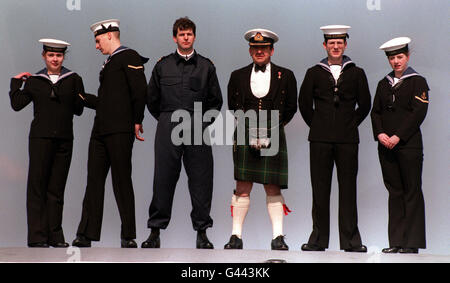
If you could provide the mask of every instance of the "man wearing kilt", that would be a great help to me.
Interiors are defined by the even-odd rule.
[[[224,249],[243,249],[242,228],[250,203],[250,193],[254,183],[263,184],[267,195],[267,206],[273,229],[273,235],[271,246],[272,250],[289,250],[284,240],[283,229],[283,215],[289,211],[280,190],[288,187],[288,164],[286,140],[284,131],[284,127],[293,117],[297,108],[296,80],[292,71],[271,63],[271,57],[274,53],[273,44],[278,41],[278,36],[269,30],[261,29],[254,29],[245,33],[245,38],[250,44],[249,52],[254,63],[232,72],[228,86],[228,101],[229,109],[235,111],[238,127],[234,137],[233,155],[234,165],[234,177],[236,181],[236,187],[231,202],[231,209],[233,220],[232,236]]]

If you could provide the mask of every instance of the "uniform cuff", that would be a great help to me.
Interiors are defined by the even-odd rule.
[[[16,90],[21,88],[23,83],[22,79],[11,78],[13,79],[11,79],[10,88],[12,90]]]

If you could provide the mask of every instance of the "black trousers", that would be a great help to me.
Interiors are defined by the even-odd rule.
[[[27,240],[29,244],[41,242],[58,243],[65,241],[62,227],[62,223],[65,187],[71,161],[73,142],[72,140],[48,138],[29,138],[29,167],[27,187],[27,212],[28,234]]]
[[[100,237],[103,215],[105,184],[109,169],[111,168],[112,183],[114,195],[117,203],[121,220],[121,238],[126,239],[136,239],[135,208],[134,194],[131,175],[132,171],[132,166],[131,162],[134,139],[134,133],[119,133],[102,136],[91,137],[89,147],[88,168],[87,185],[83,203],[83,207],[81,219],[78,229],[77,235],[83,235],[94,241],[99,241]]]
[[[384,183],[389,193],[388,210],[389,208],[389,220],[388,227],[389,243],[391,247],[397,246],[411,248],[426,248],[425,229],[425,208],[423,195],[421,187],[422,185],[421,175],[422,177],[423,150],[419,148],[394,148],[392,151],[379,144],[378,150]]]
[[[153,195],[149,210],[148,228],[153,228],[166,229],[170,221],[174,195],[177,182],[180,174],[182,161],[188,177],[188,185],[192,206],[191,217],[194,231],[203,230],[213,226],[213,221],[210,215],[213,187],[213,159],[211,146],[205,144],[197,145],[174,145],[171,139],[171,135],[173,128],[178,124],[170,122],[171,116],[171,112],[162,112],[159,118],[155,138],[155,166],[153,188]]]
[[[316,245],[328,249],[330,228],[330,200],[333,166],[336,164],[339,189],[339,229],[340,249],[346,249],[362,245],[357,223],[357,194],[358,148],[358,144],[342,144],[332,143],[310,142],[310,165],[313,196],[312,216],[313,222],[313,230],[307,243]]]

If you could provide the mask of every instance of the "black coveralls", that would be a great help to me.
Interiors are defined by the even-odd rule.
[[[150,112],[158,121],[155,137],[155,166],[152,201],[150,205],[149,212],[148,228],[164,229],[168,226],[171,216],[174,193],[181,169],[181,160],[182,158],[188,178],[188,184],[193,208],[191,212],[191,217],[194,230],[204,230],[213,226],[213,221],[210,215],[213,186],[213,159],[211,146],[202,141],[199,145],[194,144],[194,134],[191,130],[192,139],[190,144],[175,145],[171,139],[172,130],[180,123],[171,121],[171,115],[178,110],[186,110],[190,115],[192,125],[194,121],[194,102],[202,102],[202,113],[212,109],[220,110],[223,102],[220,88],[215,68],[210,60],[196,53],[187,61],[176,52],[161,59],[154,67],[148,88],[147,106]],[[202,123],[203,130],[211,123]]]

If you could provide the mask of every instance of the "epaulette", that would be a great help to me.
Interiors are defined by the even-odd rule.
[[[172,55],[173,54],[170,54],[159,58],[157,61],[157,63],[158,63],[163,60]]]

